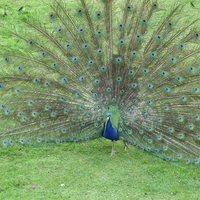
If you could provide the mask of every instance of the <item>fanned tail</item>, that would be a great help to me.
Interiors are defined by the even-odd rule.
[[[28,144],[56,142],[78,142],[100,137],[105,129],[106,113],[109,112],[111,121],[118,134],[120,139],[167,161],[184,160],[188,163],[199,163],[200,153],[199,114],[200,100],[199,85],[200,81],[199,58],[199,32],[196,26],[198,20],[191,20],[185,21],[181,19],[183,7],[176,5],[167,13],[159,7],[158,3],[147,0],[136,2],[129,0],[123,2],[119,1],[105,0],[88,2],[84,0],[77,1],[77,9],[69,9],[63,2],[55,0],[51,6],[52,12],[48,14],[46,26],[39,22],[25,19],[26,31],[12,31],[14,35],[24,43],[24,49],[7,49],[1,53],[3,66],[0,77],[0,135],[3,146],[8,146],[17,143]]]

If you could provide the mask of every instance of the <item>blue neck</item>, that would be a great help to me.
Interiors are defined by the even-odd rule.
[[[107,139],[112,140],[118,140],[118,135],[116,130],[113,126],[112,128],[112,122],[111,124],[110,118],[109,118],[106,125],[105,129],[102,136]]]

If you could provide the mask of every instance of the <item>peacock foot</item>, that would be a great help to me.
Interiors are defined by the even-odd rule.
[[[125,149],[130,149],[130,148],[125,142],[124,147],[125,152],[127,150]]]
[[[111,151],[110,155],[113,156],[111,155],[115,155],[116,151]]]

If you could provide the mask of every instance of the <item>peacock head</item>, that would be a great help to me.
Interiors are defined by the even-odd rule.
[[[108,112],[107,114],[106,112],[107,120],[110,119],[111,113]]]

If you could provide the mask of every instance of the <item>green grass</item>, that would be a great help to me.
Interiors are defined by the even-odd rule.
[[[1,179],[0,186],[0,199],[85,199],[103,200],[106,199],[112,200],[113,199],[155,199],[166,199],[195,200],[200,199],[199,194],[200,177],[199,170],[199,166],[193,165],[180,164],[184,169],[170,165],[170,164],[145,153],[133,147],[123,152],[123,142],[116,142],[116,146],[117,154],[111,157],[109,156],[110,148],[110,141],[103,140],[90,141],[78,144],[66,144],[54,145],[47,147],[34,148],[22,147],[14,147],[10,149],[0,149],[0,175]]]
[[[5,200],[25,199],[32,200],[44,199],[45,200],[51,199],[100,200],[113,200],[117,199],[122,200],[126,199],[135,200],[139,199],[144,200],[196,200],[200,199],[200,191],[199,193],[200,180],[199,165],[194,165],[178,164],[182,167],[177,167],[139,150],[133,146],[125,152],[123,149],[123,143],[119,141],[116,145],[117,154],[111,157],[109,156],[111,142],[101,138],[100,140],[90,141],[78,144],[70,144],[50,145],[49,147],[31,148],[20,146],[7,149],[2,147],[0,150],[0,199]],[[28,14],[33,14],[37,11],[37,17],[47,12],[48,8],[38,0],[26,1],[20,0],[14,3],[10,0],[0,2],[0,22],[1,28],[17,22],[16,17],[25,16]],[[190,1],[185,0],[181,2],[186,2],[186,8],[184,12],[189,15],[196,17],[200,9],[200,4],[197,0],[193,2],[195,8],[190,7]],[[16,42],[6,34],[1,34],[1,44],[11,46]],[[24,9],[21,13],[17,10],[24,5]],[[5,13],[4,8],[6,8],[7,16],[1,16]],[[168,5],[175,1],[166,1]]]

